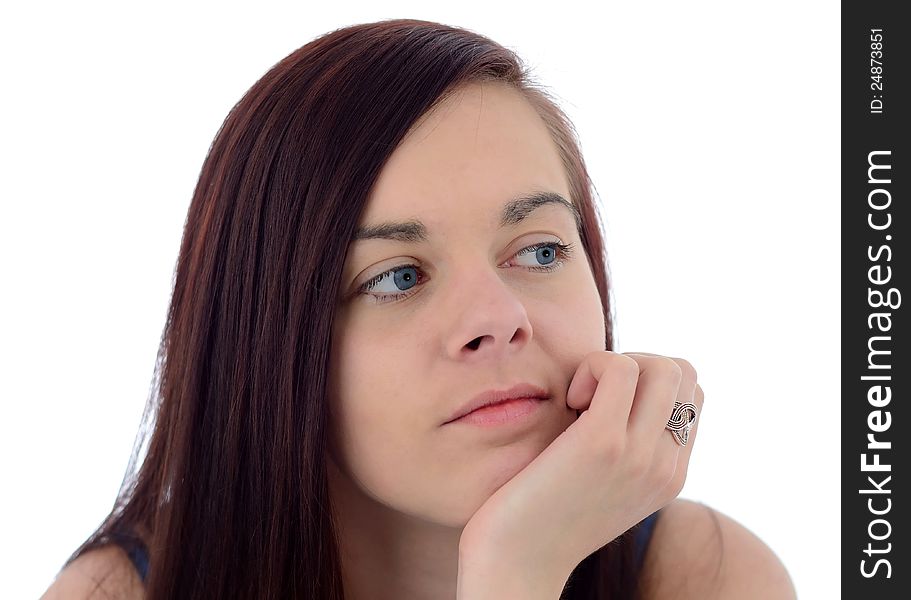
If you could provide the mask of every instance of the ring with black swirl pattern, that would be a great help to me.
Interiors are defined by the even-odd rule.
[[[696,420],[697,416],[696,412],[697,408],[695,404],[691,403],[682,403],[675,401],[671,417],[666,425],[666,429],[670,430],[673,434],[678,443],[682,446],[686,446],[688,441],[689,433]]]

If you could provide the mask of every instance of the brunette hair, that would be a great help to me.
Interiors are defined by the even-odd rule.
[[[570,184],[571,200],[581,213],[580,237],[602,300],[607,351],[614,348],[607,266],[600,222],[575,129],[549,93],[533,81],[525,65],[512,51],[475,32],[426,20],[395,19],[340,28],[315,39],[281,60],[250,88],[228,114],[208,151],[189,207],[151,391],[127,471],[111,513],[63,565],[92,549],[131,536],[151,557],[145,593],[150,600],[177,598],[343,599],[338,540],[331,513],[326,464],[328,406],[326,400],[332,324],[348,244],[379,172],[402,139],[424,114],[465,84],[499,81],[517,88],[538,112],[553,138]],[[563,591],[563,599],[634,599],[639,577],[632,529],[585,558],[572,573]]]

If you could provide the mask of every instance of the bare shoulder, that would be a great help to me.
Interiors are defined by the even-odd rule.
[[[776,600],[791,600],[797,597],[791,578],[781,561],[763,541],[744,526],[728,516],[701,503],[678,498],[660,511],[644,562],[642,576],[642,599],[655,600],[666,598],[718,599],[725,598]]]
[[[40,600],[56,600],[60,599],[83,600],[139,600],[144,598],[143,585],[132,563],[124,550],[114,544],[87,551],[60,572]]]

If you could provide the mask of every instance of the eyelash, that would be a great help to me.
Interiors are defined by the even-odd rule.
[[[548,266],[524,267],[532,271],[541,272],[552,271],[562,266],[571,255],[574,247],[574,243],[563,244],[556,242],[544,242],[528,246],[517,252],[514,256],[519,256],[533,252],[543,247],[556,247],[557,255],[556,260]],[[405,264],[390,269],[374,277],[360,286],[356,293],[374,296],[376,303],[393,302],[410,296],[413,292],[405,292],[398,294],[384,294],[378,295],[366,293],[384,278],[389,275],[410,267],[419,268],[416,264]]]

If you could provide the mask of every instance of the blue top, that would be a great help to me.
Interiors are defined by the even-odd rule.
[[[140,540],[132,536],[114,533],[111,537],[118,545],[124,548],[139,574],[140,579],[144,582],[148,573],[149,563],[148,554]],[[651,538],[658,515],[658,510],[637,524],[635,534],[636,558],[638,565],[642,566],[644,556]]]
[[[659,512],[657,511],[647,517],[638,524],[635,534],[636,545],[636,557],[637,563],[641,569],[643,562],[645,553],[649,544]]]

